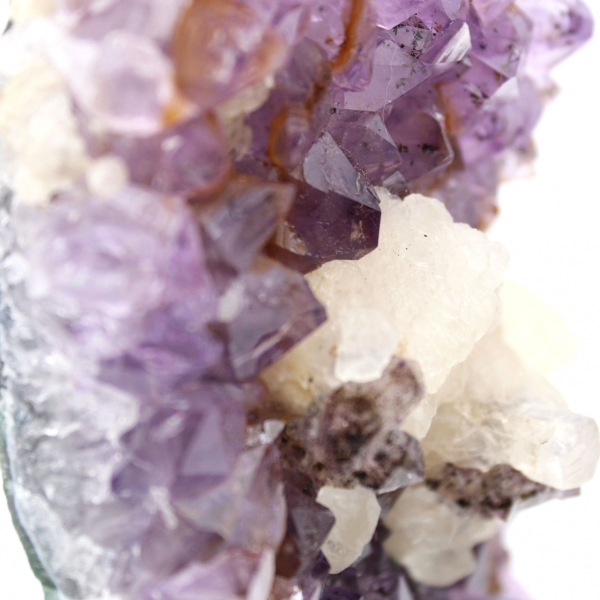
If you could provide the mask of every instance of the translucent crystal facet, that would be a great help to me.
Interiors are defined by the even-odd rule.
[[[501,285],[508,252],[481,232],[494,220],[498,182],[526,171],[535,152],[530,136],[554,87],[550,69],[591,36],[590,12],[575,0],[25,0],[13,3],[0,14],[0,419],[3,477],[14,520],[48,600],[505,600],[524,597],[511,579],[497,532],[515,512],[551,498],[568,498],[592,477],[600,451],[598,428],[592,420],[573,412],[544,378],[553,367],[564,363],[576,345],[563,323],[521,290]]]

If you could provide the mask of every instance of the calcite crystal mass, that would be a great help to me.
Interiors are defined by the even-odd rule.
[[[518,510],[545,500],[572,496],[592,476],[600,451],[598,428],[590,418],[574,414],[541,372],[561,361],[567,346],[547,343],[546,310],[509,300],[527,293],[501,286],[508,252],[482,232],[495,215],[498,181],[528,172],[534,151],[530,135],[554,89],[550,68],[584,43],[592,31],[590,13],[574,0],[13,0],[0,46],[0,322],[2,464],[5,486],[14,521],[48,600],[526,600],[511,578],[500,537],[505,521]]]

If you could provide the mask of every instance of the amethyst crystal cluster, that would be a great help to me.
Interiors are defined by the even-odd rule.
[[[526,598],[510,579],[498,536],[504,520],[517,509],[548,498],[569,496],[591,477],[600,448],[593,421],[575,414],[539,373],[530,373],[502,338],[497,292],[506,262],[505,251],[480,232],[494,217],[497,182],[525,170],[534,153],[530,135],[553,88],[549,69],[590,37],[590,13],[576,0],[30,0],[13,3],[11,25],[0,41],[3,68],[0,113],[2,196],[0,205],[2,412],[5,486],[20,535],[49,600],[513,600]]]

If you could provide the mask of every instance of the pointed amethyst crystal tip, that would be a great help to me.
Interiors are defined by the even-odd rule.
[[[6,487],[17,524],[48,600],[462,600],[496,598],[513,590],[495,534],[509,512],[548,498],[569,496],[591,475],[600,446],[594,422],[571,412],[550,386],[529,375],[493,331],[506,252],[479,232],[456,222],[484,229],[495,215],[497,182],[522,169],[533,157],[531,134],[553,89],[550,69],[591,36],[591,14],[579,0],[96,0],[32,1],[11,4],[11,22],[0,45],[0,132],[3,161],[0,186],[0,394]],[[529,417],[504,428],[513,415]]]

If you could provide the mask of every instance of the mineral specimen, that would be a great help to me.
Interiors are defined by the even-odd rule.
[[[530,479],[557,489],[566,490],[578,487],[592,476],[600,450],[598,443],[596,424],[590,419],[572,413],[558,392],[543,379],[524,370],[510,349],[503,344],[497,333],[490,333],[478,343],[471,356],[451,374],[436,397],[438,407],[430,428],[422,443],[428,469],[432,472],[447,463],[487,471],[495,465],[508,464]],[[486,427],[477,426],[485,421]]]
[[[435,492],[422,485],[417,485],[405,490],[386,517],[384,523],[393,532],[383,545],[388,555],[407,568],[410,575],[418,581],[433,586],[447,586],[472,573],[475,567],[475,558],[471,550],[476,545],[493,537],[498,530],[500,524],[499,519],[492,517],[482,517],[447,501]]]
[[[359,486],[349,489],[342,489],[324,485],[320,490],[316,500],[331,510],[335,518],[335,524],[324,543],[323,551],[330,565],[330,573],[337,573],[354,563],[360,556],[364,547],[371,539],[375,531],[381,510],[374,492]]]
[[[495,291],[500,285],[508,258],[506,250],[498,243],[489,242],[483,234],[463,224],[456,224],[440,202],[414,195],[400,203],[384,189],[379,189],[381,208],[384,212],[377,249],[359,260],[329,262],[307,276],[311,287],[328,312],[328,322],[265,372],[262,377],[272,395],[292,406],[309,405],[314,397],[334,388],[349,377],[357,382],[379,379],[393,354],[418,361],[428,391],[436,392],[454,365],[467,358],[475,342],[490,328],[496,312],[498,301]]]
[[[555,359],[529,355],[545,325],[526,337],[501,285],[508,252],[481,232],[496,214],[495,195],[499,180],[523,172],[534,154],[530,135],[553,88],[549,70],[591,35],[590,12],[577,0],[161,0],[14,0],[0,47],[0,300],[1,420],[5,487],[20,535],[48,600],[466,600],[517,597],[497,535],[509,514],[546,499],[572,496],[592,476],[600,451],[599,431],[591,419],[573,413],[541,374]]]

